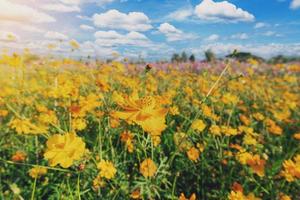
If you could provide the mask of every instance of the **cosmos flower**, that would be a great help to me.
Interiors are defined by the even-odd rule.
[[[37,178],[41,176],[46,174],[47,172],[47,168],[39,166],[37,166],[33,167],[33,168],[29,170],[29,175],[33,178]]]
[[[68,168],[72,165],[74,161],[79,160],[84,154],[86,150],[85,148],[85,144],[81,138],[79,137],[74,133],[67,133],[62,135],[60,134],[56,134],[50,137],[47,142],[47,148],[44,154],[45,160],[46,158],[49,162],[50,166],[54,166],[58,165],[58,164],[64,168]]]
[[[129,123],[135,123],[141,126],[143,130],[147,132],[153,136],[160,136],[162,131],[166,128],[165,121],[165,117],[167,113],[167,109],[161,107],[157,102],[155,98],[151,96],[147,96],[139,99],[137,92],[134,92],[130,97],[124,98],[118,95],[118,101],[116,102],[124,111],[115,111],[111,116],[125,120]]]
[[[194,121],[193,122],[191,126],[192,129],[197,131],[201,132],[205,129],[206,125],[202,120],[198,119]]]
[[[156,174],[157,168],[156,164],[149,158],[145,159],[140,165],[140,172],[143,176],[147,178],[148,177],[152,177]]]
[[[101,171],[99,173],[100,177],[103,177],[109,180],[110,179],[114,178],[117,172],[117,171],[113,163],[109,161],[103,160],[102,160],[97,164],[97,168]]]

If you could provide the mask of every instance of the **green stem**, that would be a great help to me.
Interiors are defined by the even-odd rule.
[[[31,200],[34,200],[34,197],[36,188],[37,176],[34,180],[32,192],[31,196]]]
[[[78,173],[77,182],[77,190],[78,196],[78,200],[81,200],[80,191],[80,173]]]

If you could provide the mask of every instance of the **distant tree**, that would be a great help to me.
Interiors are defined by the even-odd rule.
[[[175,53],[172,55],[171,62],[175,63],[173,62],[180,62],[181,59],[180,58],[179,54]]]
[[[216,60],[215,54],[210,50],[206,50],[208,51],[205,51],[205,55],[207,63],[208,62],[212,62]]]
[[[187,62],[188,58],[187,54],[183,51],[181,54],[181,56],[180,61],[183,62]]]
[[[269,61],[269,63],[273,64],[286,63],[292,61],[292,59],[287,57],[283,55],[278,55],[274,57],[272,57]]]
[[[264,59],[258,56],[252,54],[248,52],[238,52],[235,50],[234,52],[226,56],[228,58],[232,58],[237,60],[241,62],[246,62],[250,59],[254,59],[260,62],[263,62],[264,60]]]
[[[193,53],[189,58],[189,61],[193,63],[195,62],[195,57]]]

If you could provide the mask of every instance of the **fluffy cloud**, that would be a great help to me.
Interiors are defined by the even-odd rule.
[[[255,29],[264,28],[262,27],[267,27],[268,25],[268,24],[261,22],[257,23],[256,23],[254,27]]]
[[[172,41],[176,41],[190,39],[195,39],[196,37],[195,35],[191,34],[184,33],[184,32],[178,29],[172,25],[168,23],[162,23],[158,28],[159,32],[163,33],[167,38],[167,41],[172,42]]]
[[[57,32],[50,31],[46,32],[44,36],[46,36],[44,37],[48,39],[61,40],[67,40],[68,38],[68,36],[64,34]]]
[[[300,0],[292,0],[290,7],[292,9],[296,9],[300,8]]]
[[[0,21],[15,21],[20,22],[39,23],[43,23],[54,22],[57,20],[51,16],[45,13],[36,10],[26,5],[24,5],[13,3],[7,0],[0,0]]]
[[[132,46],[149,46],[151,43],[151,41],[144,35],[140,33],[133,31],[123,35],[115,31],[97,31],[94,35],[96,39],[96,44],[100,46],[104,46],[108,47],[117,46],[131,45]]]
[[[94,27],[88,25],[82,24],[81,26],[80,24],[80,29],[88,31],[93,30],[94,30]]]
[[[249,12],[245,11],[242,9],[237,7],[233,4],[226,1],[219,2],[215,2],[212,0],[203,0],[200,4],[196,6],[195,11],[196,16],[203,20],[218,22],[237,22],[241,21],[246,22],[253,21],[255,17],[251,14]]]
[[[288,44],[280,44],[276,43],[266,44],[244,44],[246,45],[227,43],[217,43],[213,44],[209,44],[201,47],[202,50],[196,49],[191,51],[196,54],[203,54],[203,52],[210,49],[211,50],[219,56],[223,56],[233,52],[235,49],[241,52],[250,52],[256,55],[263,56],[261,57],[268,58],[281,54],[281,55],[296,56],[300,56],[300,43]]]
[[[193,15],[193,8],[191,7],[186,8],[180,9],[170,13],[171,14],[167,15],[166,19],[171,20],[181,21],[185,20],[189,17]]]
[[[238,33],[231,36],[232,39],[237,39],[244,40],[249,38],[248,34],[244,33]]]
[[[152,28],[149,18],[143,13],[141,12],[131,12],[127,14],[126,13],[122,13],[117,10],[113,9],[101,14],[94,14],[93,17],[94,24],[98,27],[105,28],[117,29],[121,29],[131,31],[146,31]]]
[[[27,24],[26,23],[11,21],[0,21],[0,29],[7,30],[15,30],[16,26],[19,32],[20,29],[21,31],[37,33],[42,33],[46,31],[36,26]]]
[[[220,37],[220,36],[216,34],[211,34],[213,35],[208,36],[205,40],[210,42],[218,40]]]
[[[61,2],[65,4],[74,5],[76,5],[88,3],[96,3],[101,6],[105,5],[106,4],[114,2],[116,0],[58,0]]]
[[[272,36],[281,37],[282,35],[277,33],[273,31],[268,31],[262,34],[262,35],[271,37]]]
[[[42,9],[51,11],[62,12],[80,12],[80,8],[76,5],[65,5],[60,3],[56,3],[54,4],[45,4],[41,6]]]

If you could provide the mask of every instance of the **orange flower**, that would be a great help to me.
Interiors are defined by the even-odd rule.
[[[251,157],[247,160],[247,163],[251,168],[254,172],[255,173],[259,176],[262,177],[264,176],[264,170],[266,162],[265,160],[261,159],[259,155],[255,155]]]
[[[21,162],[25,160],[27,155],[25,153],[21,151],[17,151],[12,157],[11,160],[15,162]]]
[[[238,184],[240,183],[234,182],[232,186],[232,190],[236,192],[239,191],[243,193],[243,189],[242,185]]]
[[[131,193],[130,197],[133,199],[140,199],[140,190],[138,189],[136,190],[135,190]]]
[[[134,149],[133,140],[134,136],[131,132],[130,134],[130,131],[124,131],[121,135],[120,137],[122,142],[125,143],[128,152],[132,153]]]
[[[157,170],[157,166],[156,165],[151,159],[148,158],[146,159],[141,163],[140,168],[140,173],[145,177],[153,177],[155,174]]]
[[[194,147],[190,148],[187,152],[188,158],[192,161],[196,162],[200,155],[200,153],[198,149]]]

